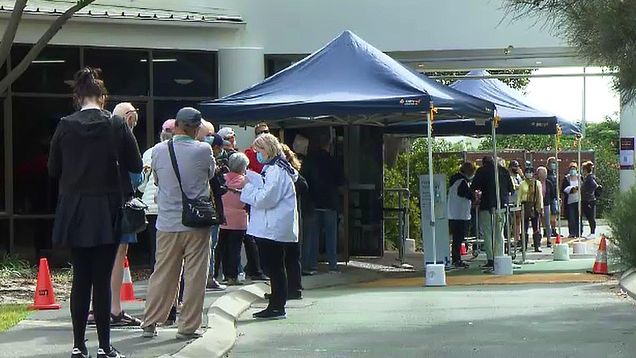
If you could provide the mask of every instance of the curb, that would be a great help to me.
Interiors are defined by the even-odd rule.
[[[619,286],[629,295],[636,300],[636,267],[625,272],[621,277],[619,282]]]
[[[222,357],[230,351],[236,342],[237,336],[237,332],[236,323],[239,316],[245,311],[255,302],[263,299],[265,293],[270,291],[268,287],[265,283],[258,283],[246,286],[238,290],[225,294],[215,301],[207,310],[207,329],[201,338],[195,340],[176,353],[170,356],[164,355],[160,358],[167,358]]]

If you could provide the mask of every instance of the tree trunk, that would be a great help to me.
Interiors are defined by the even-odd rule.
[[[87,0],[83,1],[80,1],[75,5],[68,9],[53,22],[47,30],[36,43],[18,65],[13,67],[9,74],[0,81],[0,93],[5,93],[9,86],[23,74],[29,66],[33,60],[35,60],[44,48],[59,31],[66,22],[78,11],[95,1],[96,0]]]
[[[11,47],[16,35],[18,26],[27,3],[27,0],[16,0],[12,13],[2,38],[0,45],[0,66],[5,63],[10,53]]]

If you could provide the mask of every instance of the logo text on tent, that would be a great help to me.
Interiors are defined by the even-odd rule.
[[[400,102],[401,105],[408,106],[419,106],[421,103],[421,99],[401,99]]]

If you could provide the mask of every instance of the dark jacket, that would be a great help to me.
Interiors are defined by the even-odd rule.
[[[476,173],[471,185],[472,191],[479,190],[482,192],[479,208],[481,210],[486,210],[495,209],[497,205],[496,200],[496,186],[493,164],[491,163],[486,163],[485,165],[477,169]],[[500,189],[500,201],[502,209],[507,202],[509,195],[513,190],[513,185],[509,173],[505,168],[498,166],[498,170]]]
[[[60,247],[92,247],[119,243],[119,233],[114,228],[115,219],[122,202],[117,175],[119,174],[125,197],[133,193],[129,172],[140,173],[142,169],[142,161],[136,141],[131,131],[121,117],[111,117],[109,112],[96,109],[87,109],[61,119],[52,138],[48,166],[50,175],[59,178],[59,195],[52,238],[53,244]],[[116,172],[116,157],[119,157],[120,173]]]
[[[128,172],[140,173],[143,166],[137,143],[130,129],[121,117],[113,116],[111,121],[111,114],[107,111],[102,111],[95,109],[83,110],[61,119],[52,138],[48,163],[49,176],[59,178],[59,194],[72,193],[92,194],[109,193],[119,193],[119,184],[115,175],[116,161],[115,147],[119,158],[121,184],[125,194],[133,194],[133,189]]]
[[[466,176],[465,176],[461,173],[455,173],[450,179],[449,183],[449,187],[451,187],[456,181],[460,180],[464,180],[461,184],[460,182],[457,192],[458,196],[470,200],[474,199],[473,198],[473,193],[468,185]]]
[[[544,207],[547,206],[551,205],[551,203],[557,199],[557,195],[556,188],[553,182],[550,180],[546,178],[545,182],[541,184],[546,186],[545,187],[545,194],[543,197],[543,203]]]
[[[338,187],[343,184],[343,175],[337,160],[324,150],[318,150],[310,153],[304,162],[300,174],[306,179],[308,186],[308,193],[304,196],[305,202],[302,208],[306,210],[319,209],[324,209],[339,210]]]
[[[599,187],[602,187],[598,183],[594,174],[589,174],[583,179],[583,183],[581,186],[581,194],[582,202],[592,202],[596,201],[597,191]]]

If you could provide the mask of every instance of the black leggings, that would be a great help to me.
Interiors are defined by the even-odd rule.
[[[237,279],[241,257],[241,247],[245,234],[245,230],[232,230],[220,229],[219,238],[217,246],[217,255],[215,259],[218,261],[222,261],[223,272],[225,279]]]
[[[292,293],[295,295],[299,295],[302,290],[301,276],[300,247],[300,243],[297,242],[293,243],[285,243],[285,268],[287,276],[288,282],[288,293]]]
[[[71,248],[73,271],[73,277],[70,306],[74,338],[74,347],[85,350],[85,334],[91,298],[91,292],[93,292],[93,311],[98,333],[99,347],[108,352],[110,348],[110,341],[111,281],[111,274],[118,246],[116,244],[85,248]]]
[[[449,224],[450,232],[452,236],[452,249],[451,255],[453,263],[457,263],[461,262],[461,243],[465,240],[465,236],[467,229],[469,221],[461,220],[454,220],[450,219]]]
[[[582,202],[582,211],[588,222],[590,226],[591,234],[595,234],[596,224],[595,215],[596,217],[596,202],[594,201],[590,201],[586,202]]]
[[[267,239],[255,238],[258,244],[258,249],[262,259],[263,267],[270,277],[271,287],[271,295],[269,300],[268,309],[279,310],[285,310],[285,306],[288,294],[288,284],[284,260],[286,243],[276,241]]]

